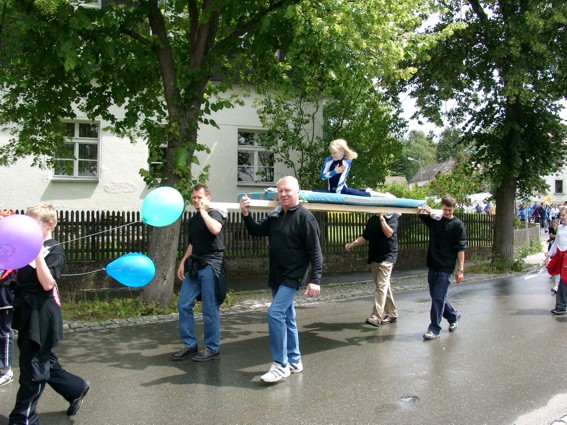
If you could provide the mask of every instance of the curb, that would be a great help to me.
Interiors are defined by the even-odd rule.
[[[324,286],[321,294],[318,298],[296,297],[295,306],[313,305],[325,302],[335,302],[360,299],[370,297],[374,289],[374,282],[370,280],[343,283],[331,283]],[[156,323],[178,321],[178,313],[172,313],[168,315],[157,315],[108,320],[97,322],[74,322],[64,321],[63,326],[65,334],[84,331],[102,330]],[[246,312],[268,311],[272,298],[270,289],[263,290],[239,293],[237,303],[231,307],[221,309],[221,317]],[[392,292],[399,293],[427,289],[427,272],[413,275],[392,278]],[[464,280],[460,285],[492,280],[502,279],[507,277],[526,274],[527,268],[525,272],[519,273],[489,274],[476,274],[466,275]],[[195,313],[195,318],[202,318],[202,313]]]

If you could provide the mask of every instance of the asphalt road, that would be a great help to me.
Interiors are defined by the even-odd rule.
[[[398,323],[377,328],[363,324],[371,309],[372,294],[357,299],[302,304],[297,308],[304,372],[272,385],[262,383],[259,378],[270,366],[265,307],[222,315],[221,360],[207,363],[172,362],[168,354],[180,348],[175,321],[69,333],[56,352],[67,369],[90,380],[92,387],[78,416],[68,420],[64,412],[69,405],[48,387],[43,395],[39,407],[41,424],[122,425],[210,423],[217,424],[445,424],[544,425],[567,416],[567,382],[563,361],[567,347],[567,316],[556,317],[549,314],[554,305],[549,277],[543,274],[528,281],[518,276],[450,287],[450,300],[463,316],[457,331],[449,335],[445,324],[440,339],[423,342],[422,335],[428,324],[430,300],[427,291],[419,290],[395,294],[400,316]],[[6,424],[18,388],[16,382],[0,388],[0,425]]]

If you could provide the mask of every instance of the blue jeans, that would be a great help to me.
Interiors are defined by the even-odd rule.
[[[297,289],[289,287],[281,284],[278,289],[272,289],[273,299],[267,315],[268,319],[270,348],[271,354],[274,361],[284,366],[289,362],[296,363],[301,360],[301,355],[299,349],[299,341],[296,320],[296,313],[294,307],[294,299]]]
[[[14,348],[14,333],[11,325],[13,313],[12,307],[7,309],[0,309],[0,371],[10,369],[13,362]]]
[[[206,266],[198,271],[196,279],[191,278],[189,273],[186,273],[182,286],[178,303],[180,339],[184,346],[189,348],[197,346],[197,341],[195,333],[195,329],[194,314],[193,310],[197,296],[201,293],[202,308],[204,327],[204,344],[211,351],[218,352],[220,344],[220,310],[215,291],[215,280],[213,270],[211,266]]]
[[[439,272],[429,269],[428,274],[428,278],[429,290],[432,301],[430,313],[430,324],[428,330],[436,334],[440,333],[441,329],[440,325],[442,318],[447,319],[449,323],[455,323],[458,319],[458,313],[451,305],[448,300],[447,294],[450,283],[450,279],[451,273]]]

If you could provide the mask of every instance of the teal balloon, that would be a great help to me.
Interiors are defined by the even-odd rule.
[[[165,227],[175,222],[181,215],[186,207],[181,193],[177,190],[171,187],[164,186],[150,191],[143,200],[141,211],[142,221],[147,224],[157,227]]]
[[[125,254],[108,264],[105,269],[107,274],[122,284],[129,287],[141,287],[147,285],[153,278],[155,274],[155,266],[152,260],[148,257],[142,254],[136,253],[132,253],[128,254]]]

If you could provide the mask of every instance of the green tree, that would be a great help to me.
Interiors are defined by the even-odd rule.
[[[438,173],[430,183],[429,187],[431,195],[441,198],[448,193],[454,196],[461,208],[468,204],[467,196],[480,191],[483,186],[483,181],[481,173],[476,166],[469,161],[467,157],[462,156],[458,160],[452,170],[446,173]]]
[[[309,89],[324,96],[336,96],[334,91],[321,89],[322,82],[334,80],[334,88],[371,78],[379,85],[383,77],[392,80],[408,76],[403,72],[394,72],[407,40],[407,30],[420,24],[426,4],[418,0],[394,1],[390,0],[352,1],[332,0],[316,3],[306,0],[150,0],[110,2],[108,7],[102,10],[78,7],[65,0],[0,0],[0,40],[0,82],[3,88],[0,103],[0,125],[12,131],[11,141],[0,148],[0,165],[7,165],[21,157],[31,155],[37,165],[51,165],[54,153],[63,145],[65,128],[60,120],[75,118],[77,109],[92,119],[99,118],[109,122],[117,135],[147,140],[153,159],[162,159],[159,177],[162,185],[175,186],[187,198],[194,182],[207,179],[207,169],[195,176],[191,165],[197,163],[196,153],[209,149],[196,141],[199,124],[215,124],[210,118],[210,112],[233,106],[237,100],[222,95],[235,84],[244,87],[268,84],[273,88],[286,88],[305,70],[319,68],[319,84],[297,84],[296,91]],[[176,245],[170,242],[178,240],[180,220],[171,226],[153,229],[148,254],[154,261],[158,273],[141,294],[144,301],[166,305],[171,297],[175,278]],[[124,108],[124,118],[114,115],[114,105]],[[148,172],[143,174],[149,184],[156,183],[155,176]],[[158,148],[165,142],[167,147],[162,157]],[[309,60],[311,66],[302,68],[298,65]]]
[[[443,116],[453,125],[462,128],[464,141],[474,146],[472,160],[480,165],[495,187],[495,200],[498,206],[495,222],[493,261],[507,261],[513,257],[513,210],[515,197],[527,195],[544,189],[543,177],[556,171],[564,164],[566,130],[558,114],[560,107],[558,102],[567,92],[564,72],[566,68],[567,38],[566,25],[567,3],[554,1],[503,0],[498,2],[477,0],[459,1],[438,2],[444,8],[439,20],[431,31],[437,34],[437,42],[425,45],[407,62],[417,71],[408,84],[422,114],[440,124]]]
[[[436,146],[436,157],[438,162],[444,162],[451,158],[456,159],[464,155],[469,157],[472,153],[472,149],[470,147],[466,146],[462,138],[462,134],[460,130],[455,128],[445,128],[440,135],[439,140]]]
[[[391,166],[392,171],[398,175],[402,175],[406,177],[408,181],[425,166],[437,163],[435,153],[435,145],[432,136],[426,134],[420,130],[411,130],[406,138],[403,139],[401,147],[394,159]],[[407,159],[412,157],[413,160]]]

